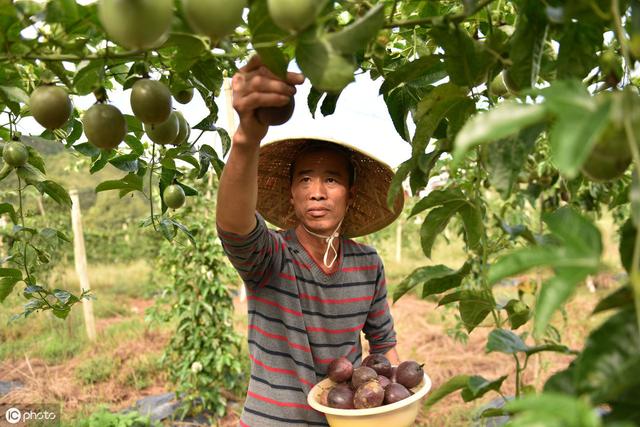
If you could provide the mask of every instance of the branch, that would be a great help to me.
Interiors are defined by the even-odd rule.
[[[434,25],[444,23],[459,23],[465,20],[493,2],[495,0],[481,0],[473,10],[468,13],[462,13],[451,15],[429,17],[423,18],[411,19],[402,21],[392,22],[384,25],[385,28],[411,27],[416,25],[429,24]]]

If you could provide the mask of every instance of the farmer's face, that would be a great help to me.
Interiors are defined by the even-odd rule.
[[[347,158],[341,153],[331,150],[316,150],[302,154],[297,160],[293,172],[291,188],[291,202],[298,220],[310,230],[319,234],[328,235],[334,231],[340,222],[345,216],[348,204],[352,197],[352,191],[349,187],[349,170]]]

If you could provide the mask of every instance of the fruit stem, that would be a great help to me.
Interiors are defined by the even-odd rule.
[[[152,142],[152,152],[150,165],[149,172],[149,198],[150,208],[151,220],[153,227],[156,232],[158,231],[155,221],[154,215],[153,196],[153,171],[155,163],[155,149],[156,145],[155,142]]]
[[[624,35],[624,31],[621,22],[621,18],[619,12],[619,0],[612,0],[611,5],[611,10],[615,27],[615,31],[619,42],[625,63],[625,81],[629,82],[628,81],[630,72],[631,63],[629,53],[629,47],[626,39]]]
[[[634,223],[637,231],[634,246],[630,276],[630,283],[633,291],[636,314],[639,330],[640,328],[640,273],[639,269],[640,259],[640,231],[638,231],[638,225]],[[631,119],[633,115],[631,111],[630,113],[626,115],[623,121],[628,144],[632,152],[634,171],[639,180],[640,178],[640,154],[633,130]],[[631,216],[634,217],[633,210],[633,200],[632,202],[632,211]],[[633,183],[630,190],[633,191]]]
[[[19,215],[22,228],[23,229],[25,228],[25,224],[23,210],[23,203],[22,182],[21,177],[17,174],[18,182],[19,209]],[[31,278],[30,273],[28,268],[27,255],[27,243],[26,240],[23,244],[23,265],[27,279],[28,283],[31,284]]]

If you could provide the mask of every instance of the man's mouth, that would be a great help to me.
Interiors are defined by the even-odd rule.
[[[307,212],[310,216],[315,217],[320,217],[326,215],[326,214],[328,211],[328,209],[324,208],[316,207],[318,208],[313,208],[307,209]]]

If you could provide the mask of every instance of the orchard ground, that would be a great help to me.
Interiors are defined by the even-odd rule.
[[[115,412],[129,407],[143,397],[172,391],[161,368],[159,360],[172,332],[171,326],[145,323],[145,310],[153,305],[156,288],[151,277],[151,267],[146,261],[137,261],[129,264],[90,266],[90,281],[97,298],[94,303],[99,339],[93,345],[86,340],[81,308],[75,309],[67,321],[61,321],[46,314],[38,314],[27,320],[7,325],[8,313],[0,312],[0,381],[19,381],[25,386],[0,397],[0,403],[24,403],[57,402],[62,405],[65,425],[75,425],[103,406]],[[460,374],[481,375],[490,380],[514,372],[514,361],[506,355],[486,354],[484,348],[489,328],[479,326],[466,341],[454,307],[437,307],[437,303],[408,294],[392,305],[399,341],[398,350],[401,358],[422,361],[436,388],[452,376]],[[583,285],[564,313],[556,316],[554,324],[562,333],[563,342],[573,349],[580,349],[588,330],[604,318],[589,315],[597,300],[617,285],[611,273],[597,277],[596,296]],[[417,426],[468,426],[478,407],[499,396],[491,391],[480,402],[464,403],[457,392],[429,409],[420,412]],[[531,360],[524,382],[539,389],[553,372],[567,365],[572,357],[545,353]],[[390,259],[386,263],[390,289],[415,268],[423,264],[425,259],[404,259],[400,264]],[[243,396],[228,395],[230,402],[227,415],[218,426],[236,426]],[[499,299],[516,295],[518,282],[522,287],[539,278],[531,276],[521,278],[495,290]],[[448,245],[443,241],[438,244],[433,262],[456,259],[455,237]],[[236,330],[244,336],[247,327],[246,306],[236,297]],[[78,285],[71,267],[61,272],[58,278],[71,288]],[[17,306],[20,297],[15,292],[6,306]],[[507,389],[509,394],[514,392],[513,376],[509,376]],[[383,246],[381,253],[393,251],[388,241]]]

